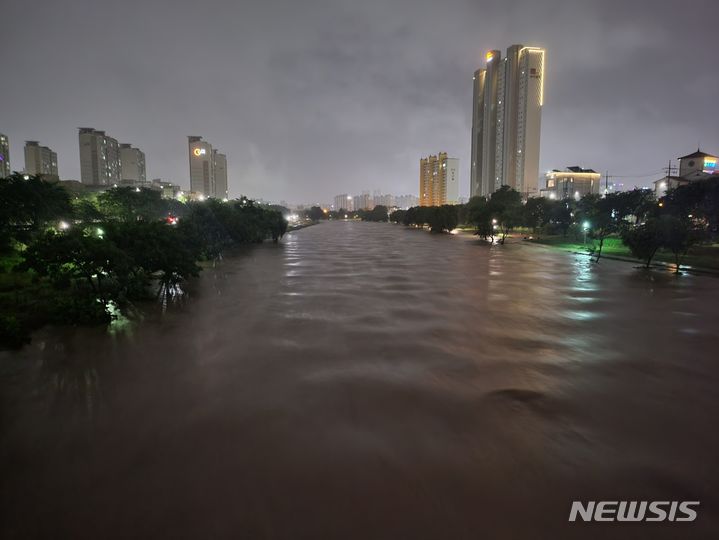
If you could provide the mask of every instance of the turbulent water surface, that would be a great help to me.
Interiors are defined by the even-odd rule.
[[[336,221],[290,233],[280,244],[252,247],[205,270],[181,300],[163,310],[146,305],[143,319],[111,328],[45,328],[20,352],[1,354],[0,536],[4,538],[339,538],[343,539],[614,538],[704,538],[717,531],[719,373],[719,282],[716,278],[647,273],[622,262],[592,263],[585,257],[527,245],[486,246],[469,237],[441,235],[390,225]],[[571,500],[701,500],[697,522],[665,524],[567,523]]]

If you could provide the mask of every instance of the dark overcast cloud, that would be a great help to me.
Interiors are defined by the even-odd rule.
[[[148,178],[163,177],[188,186],[186,135],[199,134],[228,154],[231,195],[243,194],[277,200],[329,202],[336,193],[378,189],[391,193],[417,193],[418,157],[442,150],[459,157],[467,194],[472,76],[486,50],[522,43],[548,48],[542,133],[541,170],[576,164],[618,174],[637,175],[658,171],[678,155],[695,150],[699,140],[706,151],[719,152],[717,38],[719,4],[716,0],[654,1],[421,1],[368,0],[258,1],[85,1],[37,0],[33,2],[3,2],[3,30],[0,41],[5,67],[1,76],[0,130],[11,137],[13,168],[22,168],[22,141],[34,138],[58,151],[61,177],[79,178],[77,126],[92,126],[146,151]],[[657,177],[626,179],[646,184]]]

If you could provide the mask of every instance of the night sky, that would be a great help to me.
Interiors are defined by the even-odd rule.
[[[0,132],[10,136],[12,169],[23,169],[23,140],[37,140],[58,152],[60,176],[65,179],[79,179],[77,126],[95,127],[146,152],[148,179],[162,177],[188,187],[187,135],[201,135],[228,156],[230,194],[296,202],[330,202],[335,194],[378,189],[392,194],[417,193],[419,157],[443,150],[460,159],[463,195],[468,195],[472,76],[489,48],[504,50],[515,42],[547,48],[540,169],[578,165],[625,176],[625,187],[650,184],[670,160],[701,147],[704,151],[719,153],[717,27],[719,4],[716,0],[588,1],[350,0],[272,1],[160,1],[36,0],[32,2],[3,2]]]

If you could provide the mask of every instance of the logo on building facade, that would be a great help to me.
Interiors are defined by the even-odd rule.
[[[193,150],[193,154],[198,157],[206,154],[206,150],[203,148],[196,148]]]

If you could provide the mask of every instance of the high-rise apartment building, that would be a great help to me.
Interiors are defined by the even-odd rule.
[[[408,209],[414,207],[418,205],[418,199],[416,196],[407,194],[409,195],[401,195],[395,197],[395,205],[400,209]]]
[[[33,175],[39,175],[48,180],[59,180],[57,161],[57,154],[46,146],[40,146],[38,141],[26,141],[24,149],[25,169],[25,173]]]
[[[140,149],[132,147],[131,144],[120,144],[121,172],[121,180],[125,183],[142,184],[146,184],[146,172],[145,155]]]
[[[188,136],[191,193],[208,197],[217,197],[222,199],[228,197],[227,162],[226,155],[214,150],[211,144],[204,140],[199,136]]]
[[[116,139],[107,136],[105,132],[89,128],[79,128],[79,139],[81,174],[81,183],[91,185],[111,185],[120,182],[121,178],[120,148]]]
[[[354,211],[354,201],[353,197],[345,193],[345,194],[336,195],[334,198],[334,210],[337,211],[341,210],[350,211]]]
[[[441,152],[437,155],[433,155],[420,159],[420,171],[419,202],[420,206],[438,206],[446,204],[457,204],[459,197],[458,177],[459,169],[459,160],[455,158],[449,158],[446,153]]]
[[[503,59],[499,50],[489,51],[486,55],[486,67],[477,70],[474,75],[470,180],[470,196],[487,196],[503,185],[507,185],[522,193],[524,197],[538,195],[540,132],[543,101],[543,83],[545,60],[545,51],[541,48],[512,45]]]
[[[11,172],[10,164],[9,141],[8,137],[5,135],[0,133],[0,178],[4,178],[10,176]]]
[[[374,207],[374,200],[369,191],[363,191],[361,195],[354,196],[353,201],[354,210],[372,210]]]
[[[225,199],[228,198],[227,166],[226,155],[218,152],[217,150],[213,150],[213,159],[215,171],[215,192],[214,196],[221,199]]]

